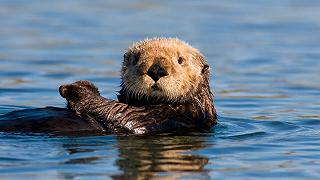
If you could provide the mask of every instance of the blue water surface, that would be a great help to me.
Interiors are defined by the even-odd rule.
[[[40,1],[0,0],[0,115],[13,110],[36,107],[53,106],[64,107],[65,103],[58,93],[58,85],[82,79],[93,81],[99,88],[103,96],[115,99],[120,83],[119,73],[123,54],[126,48],[134,42],[148,37],[161,36],[181,38],[200,50],[206,57],[211,67],[211,86],[215,96],[215,105],[219,115],[219,123],[210,133],[185,136],[121,137],[113,136],[67,137],[0,133],[0,179],[7,179],[193,179],[320,179],[320,5],[320,1],[312,0],[278,0],[258,1],[251,0],[197,1],[155,1],[131,0],[124,1],[82,0],[56,1],[44,0]]]

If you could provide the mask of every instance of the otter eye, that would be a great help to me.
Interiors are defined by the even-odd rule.
[[[181,64],[184,62],[184,59],[181,57],[178,58],[178,63]]]
[[[135,64],[139,61],[141,54],[140,52],[136,52],[138,53],[133,53],[132,58],[132,63]]]

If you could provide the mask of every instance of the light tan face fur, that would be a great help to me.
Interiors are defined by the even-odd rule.
[[[133,44],[127,51],[124,56],[124,59],[122,71],[122,75],[123,85],[126,91],[131,93],[134,96],[138,98],[142,96],[150,97],[158,99],[164,99],[168,102],[186,101],[190,97],[194,96],[204,78],[203,70],[208,68],[202,54],[196,49],[181,40],[174,38],[156,38],[152,39],[149,39]],[[160,78],[156,81],[148,75],[148,71],[155,63],[162,67],[167,73],[167,75]]]

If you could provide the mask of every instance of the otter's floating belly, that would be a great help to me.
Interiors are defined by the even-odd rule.
[[[21,132],[42,133],[46,133],[62,135],[94,134],[100,134],[104,132],[103,128],[96,122],[86,118],[86,119],[78,117],[69,110],[65,108],[49,107],[43,108],[29,109],[23,110],[13,111],[4,115],[0,116],[0,131],[5,132]]]

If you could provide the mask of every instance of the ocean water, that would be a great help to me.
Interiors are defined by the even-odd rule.
[[[65,107],[65,103],[58,93],[58,85],[82,79],[93,81],[99,88],[103,96],[114,99],[120,83],[119,74],[123,53],[133,42],[149,37],[160,36],[181,38],[200,50],[206,57],[211,67],[211,86],[215,96],[215,104],[219,117],[219,123],[210,133],[185,136],[121,137],[113,136],[57,137],[0,133],[0,179],[198,179],[320,179],[320,2],[315,0],[278,0],[258,1],[251,0],[197,1],[142,1],[134,0],[120,1],[84,0],[54,1],[46,0],[40,1],[0,0],[0,115],[18,109],[49,106]]]

